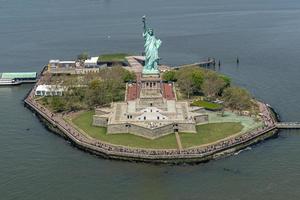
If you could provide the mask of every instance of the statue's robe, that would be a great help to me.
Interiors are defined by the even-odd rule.
[[[155,38],[155,36],[153,35],[151,36],[147,31],[143,34],[144,40],[145,38],[145,43],[144,47],[145,51],[145,64],[144,69],[148,70],[152,70],[154,71],[158,69],[158,58],[159,60],[158,54],[158,50],[161,44],[161,40]]]

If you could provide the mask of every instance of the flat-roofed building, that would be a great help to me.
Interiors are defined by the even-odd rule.
[[[98,58],[100,57],[92,57],[84,61],[84,67],[88,68],[92,68],[99,67],[98,62]]]
[[[42,84],[44,85],[38,85],[36,89],[35,90],[35,95],[38,96],[62,96],[64,91],[66,90],[61,86],[57,85],[48,85]]]
[[[58,74],[62,73],[71,74],[71,73],[77,66],[77,65],[76,61],[66,61],[54,60],[50,60],[48,64],[48,71],[52,73],[56,73]]]
[[[76,67],[76,61],[66,61],[54,60],[50,60],[48,66],[50,68],[72,68]]]
[[[103,65],[99,66],[97,63],[98,59],[98,57],[92,57],[84,62],[80,61],[66,61],[54,60],[50,60],[48,66],[48,72],[50,72],[52,74],[67,74],[71,75],[78,74],[97,73],[99,72],[99,68],[105,67],[107,65]]]

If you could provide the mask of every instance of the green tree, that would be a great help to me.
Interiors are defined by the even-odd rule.
[[[50,97],[50,106],[54,112],[61,112],[65,110],[65,107],[66,105],[63,99],[63,98],[55,96],[54,97]]]
[[[85,97],[85,101],[88,107],[92,108],[96,106],[101,106],[106,105],[114,101],[119,101],[124,99],[125,84],[122,79],[105,79],[107,80],[99,79],[93,79],[89,84],[86,90]]]
[[[83,60],[83,61],[88,59],[89,57],[89,56],[88,52],[84,52],[80,54],[77,56],[78,61],[79,60]]]
[[[225,81],[225,87],[229,87],[231,84],[231,79],[228,77],[224,75],[219,75],[220,78],[223,79],[224,83]]]
[[[204,81],[201,88],[202,88],[202,91],[206,97],[213,98],[217,97],[218,93],[219,95],[221,91],[225,86],[226,84],[225,82],[219,75],[215,73],[209,73],[211,72],[207,73],[206,73]]]
[[[200,93],[201,91],[201,87],[203,83],[204,79],[203,78],[203,73],[201,69],[197,68],[193,70],[192,73],[191,77],[193,84],[193,93]]]
[[[248,91],[242,88],[238,87],[229,87],[224,90],[223,95],[224,102],[226,106],[227,107],[231,108],[231,109],[240,111],[247,110],[251,109],[252,104],[252,100],[251,96]]]
[[[176,72],[173,70],[169,70],[171,71],[167,71],[163,73],[162,77],[164,81],[174,81],[172,82],[176,81]]]
[[[121,66],[114,66],[112,67],[101,69],[99,74],[102,79],[105,80],[112,79],[120,81],[125,82],[136,79],[135,73],[129,71],[125,69]]]
[[[105,97],[105,88],[103,83],[104,82],[99,79],[94,79],[96,80],[92,80],[89,84],[85,94],[85,101],[89,108],[92,108],[96,106],[105,104],[107,101]]]
[[[192,79],[193,72],[191,71],[186,71],[184,72],[178,73],[177,78],[177,84],[182,92],[186,95],[188,99],[189,99],[194,89],[194,83]]]
[[[176,71],[175,77],[177,80],[177,84],[183,94],[184,93],[189,99],[190,97],[190,96],[195,94],[201,92],[201,86],[203,82],[203,69],[202,69],[198,67],[193,67],[187,66],[189,67],[183,67]]]
[[[107,105],[114,101],[119,101],[124,100],[126,82],[132,80],[136,80],[135,73],[129,71],[119,66],[115,66],[107,68],[101,69],[99,73],[91,73],[80,75],[73,75],[51,76],[51,83],[55,85],[59,85],[65,88],[64,94],[62,97],[58,97],[52,103],[51,99],[43,102],[50,106],[55,108],[55,111],[72,111],[81,109],[92,108],[96,106],[100,106]]]
[[[124,82],[127,82],[136,80],[136,76],[134,72],[131,72],[127,70],[123,69],[124,70],[123,79]]]

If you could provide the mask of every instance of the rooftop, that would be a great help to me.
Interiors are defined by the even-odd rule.
[[[98,58],[100,57],[92,57],[89,59],[85,60],[85,62],[83,63],[88,64],[97,64]]]
[[[48,61],[50,62],[48,63],[53,64],[59,64],[57,63],[62,64],[75,64],[75,61],[61,61],[57,59],[53,59]]]
[[[99,56],[99,61],[102,62],[121,62],[125,61],[125,57],[129,56],[128,54],[122,53],[116,53],[114,54],[104,54]]]
[[[59,85],[38,85],[36,89],[36,91],[61,91],[61,92],[65,90],[64,87],[63,87]]]
[[[3,79],[9,79],[24,78],[35,78],[37,77],[37,73],[35,72],[13,72],[11,73],[4,73],[0,74],[0,77]]]

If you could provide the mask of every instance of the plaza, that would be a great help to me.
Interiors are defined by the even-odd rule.
[[[145,75],[142,71],[142,63],[143,57],[136,58],[133,56],[127,59],[130,68],[136,73],[137,81],[134,83],[127,83],[124,102],[113,102],[110,108],[97,108],[93,117],[93,125],[107,127],[107,134],[112,134],[129,133],[153,139],[172,133],[179,132],[196,133],[196,124],[207,122],[208,118],[208,115],[204,113],[202,109],[192,109],[187,101],[177,101],[175,91],[175,87],[173,83],[164,83],[159,74]]]

